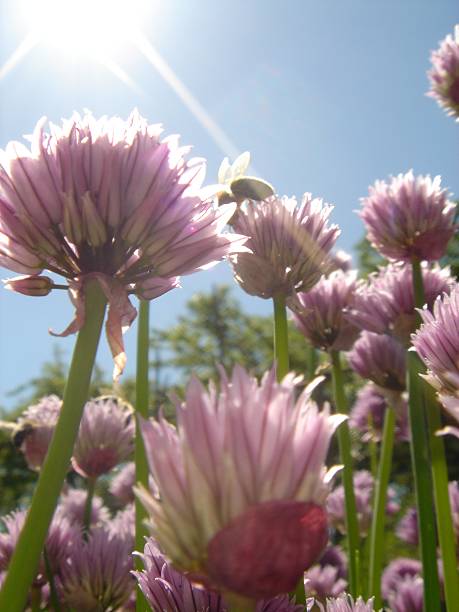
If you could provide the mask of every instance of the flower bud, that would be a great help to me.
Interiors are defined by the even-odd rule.
[[[45,276],[34,275],[32,276],[21,276],[6,280],[4,283],[5,288],[25,295],[41,297],[48,295],[53,287],[53,282],[49,277]]]

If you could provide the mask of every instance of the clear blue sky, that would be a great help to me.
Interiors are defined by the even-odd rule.
[[[170,0],[157,3],[142,27],[145,34],[187,88],[240,151],[250,150],[257,173],[274,184],[279,194],[300,195],[307,190],[335,205],[332,219],[342,227],[339,246],[350,251],[364,230],[354,211],[374,180],[414,168],[415,173],[442,174],[444,184],[457,196],[459,192],[457,126],[426,95],[430,52],[459,20],[457,1],[405,0],[362,0],[334,1],[288,0],[284,3],[264,0]],[[195,154],[208,158],[208,181],[214,183],[223,152],[155,68],[132,46],[123,45],[112,58],[137,83],[137,91],[127,86],[103,65],[86,58],[73,60],[49,46],[39,45],[0,80],[0,147],[30,132],[42,114],[56,122],[75,111],[90,108],[96,116],[117,114],[126,117],[135,105],[152,123],[163,122],[166,133],[181,133],[183,143],[193,144]],[[73,313],[65,293],[56,292],[45,298],[31,298],[0,290],[0,406],[12,405],[5,392],[38,374],[42,363],[51,358],[53,345],[60,344],[69,357],[75,339],[52,339],[47,329],[63,330]],[[233,283],[227,264],[221,263],[214,270],[183,279],[183,286],[152,303],[152,324],[158,327],[172,324],[195,291],[208,289],[215,282]],[[28,33],[14,2],[0,1],[0,67],[6,61]],[[271,305],[234,289],[247,310],[268,313]],[[133,372],[135,357],[135,327],[127,333],[128,375]],[[104,338],[97,361],[108,371],[112,366]],[[0,269],[2,279],[15,274]]]

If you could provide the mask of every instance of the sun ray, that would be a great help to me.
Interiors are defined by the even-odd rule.
[[[142,54],[153,66],[182,101],[196,119],[204,128],[215,143],[223,153],[231,158],[236,158],[240,153],[238,148],[224,131],[215,121],[199,101],[180,79],[152,44],[142,33],[138,32],[132,38],[132,42]]]
[[[4,78],[37,44],[39,42],[39,38],[33,34],[28,34],[22,41],[0,68],[0,80]]]
[[[145,96],[145,92],[129,75],[120,65],[113,60],[107,57],[100,56],[97,59],[101,65],[102,65],[118,78],[122,82],[131,89],[139,96]]]

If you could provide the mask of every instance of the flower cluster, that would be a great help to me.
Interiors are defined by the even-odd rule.
[[[430,81],[431,88],[428,94],[432,97],[445,109],[449,115],[459,117],[459,26],[456,26],[454,36],[448,35],[441,43],[439,49],[432,52],[431,57],[432,67],[428,74]]]

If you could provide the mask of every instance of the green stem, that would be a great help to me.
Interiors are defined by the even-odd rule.
[[[41,610],[41,587],[38,587],[34,586],[31,590],[30,598],[31,608],[31,612],[40,612]]]
[[[378,466],[377,447],[377,443],[375,439],[374,421],[372,416],[370,413],[368,416],[368,427],[370,435],[371,436],[368,443],[370,459],[370,463],[371,473],[374,479],[378,478],[377,477]]]
[[[47,578],[49,583],[50,591],[50,601],[53,612],[60,612],[61,609],[57,592],[55,584],[54,577],[49,559],[47,552],[46,547],[44,547],[43,552]]]
[[[149,382],[148,378],[149,366],[149,302],[141,300],[139,304],[137,347],[136,388],[136,413],[144,419],[148,419],[149,395]],[[135,450],[136,481],[148,489],[148,466],[142,437],[140,431],[140,420],[137,418],[136,427]],[[141,502],[136,497],[135,506],[135,547],[137,551],[143,552],[147,531],[144,525],[147,514]],[[143,612],[148,611],[149,607],[142,592],[137,587],[136,612]],[[135,559],[136,569],[140,571],[144,568],[141,560],[136,554]]]
[[[97,478],[87,478],[87,493],[85,503],[83,521],[84,530],[87,535],[90,530],[91,525],[92,503],[94,495]]]
[[[274,308],[274,353],[277,364],[277,377],[278,381],[282,380],[285,375],[289,372],[289,361],[288,338],[287,313],[286,308],[285,297],[282,295],[278,295],[273,298]]]
[[[35,576],[46,536],[65,477],[67,473],[84,406],[87,399],[90,381],[105,312],[106,299],[97,282],[93,281],[87,284],[85,302],[86,320],[77,338],[64,395],[61,413],[34,493],[29,511],[9,566],[8,572],[0,594],[0,610],[11,612],[22,612],[25,604],[30,586]]]
[[[429,577],[428,584],[424,590],[424,609],[430,612],[437,612],[441,611],[440,596],[440,589],[436,556],[436,545],[437,541],[435,526],[434,501],[432,489],[431,458],[429,452],[429,438],[427,428],[425,402],[422,385],[422,381],[419,376],[423,369],[417,354],[412,351],[408,351],[408,361],[409,418],[411,434],[410,445],[414,479],[418,517],[420,549],[420,554],[423,567],[423,575]],[[421,266],[419,260],[412,260],[412,275],[415,306],[421,308],[424,302],[424,296]]]
[[[359,553],[360,541],[353,481],[353,474],[351,448],[351,442],[348,422],[344,421],[339,427],[337,432],[341,461],[343,465],[342,479],[345,493],[346,526],[348,546],[349,562],[349,588],[351,595],[355,597],[360,594],[359,577]],[[341,366],[340,356],[337,351],[331,351],[333,391],[336,411],[342,414],[347,414],[347,404],[344,392],[344,387],[343,374]]]
[[[381,574],[383,558],[385,521],[385,513],[387,492],[391,468],[395,425],[395,411],[391,408],[387,408],[385,413],[384,426],[379,466],[377,479],[375,483],[372,524],[370,538],[371,543],[370,552],[369,575],[369,588],[368,593],[375,597],[375,601],[374,605],[376,610],[382,606],[381,595]]]
[[[312,344],[308,343],[307,348],[307,364],[308,380],[312,380],[316,376],[316,372],[318,363],[318,358],[317,351]]]
[[[443,438],[434,434],[442,428],[440,409],[434,395],[433,389],[425,383],[427,416],[428,420],[432,470],[437,522],[437,527],[443,564],[443,578],[447,612],[453,612],[457,610],[459,599],[459,579],[457,567],[456,548],[456,541],[452,518],[448,487],[448,475]]]

